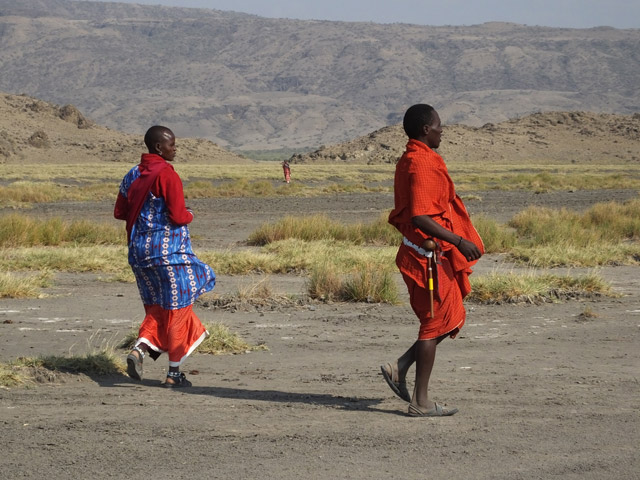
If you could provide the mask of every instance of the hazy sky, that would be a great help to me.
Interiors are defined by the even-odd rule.
[[[250,13],[266,17],[355,21],[370,21],[378,23],[392,23],[397,22],[430,25],[470,25],[493,21],[504,21],[522,24],[558,27],[586,28],[597,26],[610,26],[618,28],[640,28],[640,0],[425,0],[215,0],[119,0],[128,3],[149,4],[207,8]]]

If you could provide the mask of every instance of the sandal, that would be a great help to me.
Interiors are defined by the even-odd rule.
[[[143,360],[145,355],[144,351],[137,346],[135,346],[131,352],[127,357],[127,373],[130,378],[137,380],[142,380],[143,374]],[[139,353],[135,356],[134,352]]]
[[[393,392],[399,397],[407,402],[411,402],[411,397],[407,389],[406,382],[397,380],[397,370],[394,370],[392,365],[388,363],[380,367],[383,377]],[[394,381],[394,375],[396,378]]]
[[[449,416],[454,414],[458,412],[458,408],[450,408],[444,407],[434,402],[434,406],[431,410],[425,411],[420,410],[418,407],[410,403],[408,409],[408,415],[412,417],[430,417]]]
[[[178,372],[169,372],[166,378],[171,378],[175,383],[167,383],[165,380],[164,386],[168,388],[180,388],[191,387],[192,383],[187,379],[184,373]]]

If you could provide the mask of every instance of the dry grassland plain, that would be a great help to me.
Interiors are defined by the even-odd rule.
[[[379,375],[379,365],[397,358],[415,339],[417,326],[394,262],[397,238],[383,220],[393,205],[393,165],[293,164],[292,184],[284,185],[279,162],[257,162],[235,165],[179,163],[175,165],[184,182],[187,203],[197,213],[191,229],[195,251],[216,270],[219,284],[194,307],[205,323],[221,325],[245,341],[233,356],[195,352],[184,365],[195,387],[179,393],[159,388],[166,371],[166,358],[146,363],[143,383],[131,382],[119,368],[127,350],[121,347],[142,319],[143,311],[127,264],[123,225],[111,217],[118,183],[130,165],[123,163],[0,165],[0,236],[0,331],[2,454],[0,468],[8,478],[128,477],[153,468],[163,478],[438,478],[523,479],[562,477],[568,479],[638,478],[640,335],[640,226],[639,213],[640,164],[627,162],[580,165],[571,162],[540,165],[498,162],[469,165],[450,158],[450,173],[486,241],[489,253],[479,261],[472,278],[477,292],[467,301],[468,319],[459,337],[440,346],[430,389],[436,400],[460,408],[459,414],[447,419],[410,419],[405,404],[393,395]],[[114,369],[105,374],[40,363],[15,364],[18,358],[67,358],[111,351]]]

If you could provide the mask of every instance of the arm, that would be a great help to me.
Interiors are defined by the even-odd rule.
[[[192,212],[186,208],[182,183],[180,178],[173,168],[165,168],[160,174],[153,189],[153,194],[164,198],[170,221],[175,224],[180,226],[189,224],[193,220],[194,216]]]
[[[119,191],[118,195],[114,210],[114,216],[116,219],[125,220],[127,219],[128,209],[128,201]]]
[[[465,257],[469,261],[473,261],[479,259],[482,254],[475,244],[448,230],[443,227],[427,215],[420,215],[412,218],[412,223],[423,232],[427,235],[433,237],[443,240],[455,246]]]

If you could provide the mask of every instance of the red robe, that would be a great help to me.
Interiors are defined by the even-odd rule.
[[[463,202],[456,193],[454,186],[442,157],[422,142],[410,139],[405,152],[397,164],[394,183],[395,209],[390,213],[389,220],[411,243],[421,246],[428,236],[412,224],[412,217],[427,215],[446,229],[474,243],[483,253],[484,247],[481,239],[471,222]],[[400,246],[396,259],[396,263],[408,287],[412,306],[421,323],[419,339],[434,339],[446,334],[455,336],[464,323],[466,314],[462,300],[471,290],[468,277],[475,262],[468,262],[456,247],[439,239],[442,252],[438,269],[438,290],[434,300],[434,317],[429,313],[428,298],[427,258],[405,244]]]

